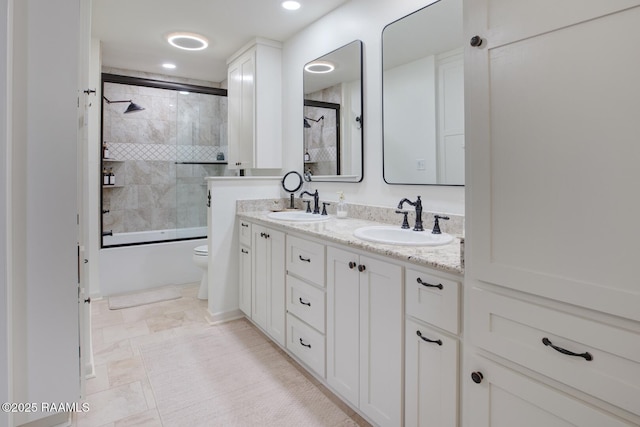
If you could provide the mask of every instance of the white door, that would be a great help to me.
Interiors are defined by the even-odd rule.
[[[357,269],[360,277],[360,409],[379,425],[393,427],[402,425],[402,397],[403,393],[402,382],[403,327],[404,315],[402,302],[404,285],[401,266],[367,257],[361,255]]]
[[[433,426],[448,427],[454,427],[458,425],[458,340],[435,330],[411,319],[406,319],[405,342],[405,427],[429,427]]]
[[[637,52],[640,44],[640,0],[567,0],[560,3],[552,0],[468,1],[465,5],[467,46],[465,60],[466,130],[469,141],[467,145],[467,236],[469,244],[465,275],[467,279],[489,282],[640,321],[640,287],[637,275],[637,243],[640,239],[640,227],[632,226],[640,216],[640,199],[633,196],[640,181],[638,127],[640,112],[640,63]],[[479,47],[470,47],[471,37],[478,35],[483,41]]]
[[[240,245],[240,250],[239,263],[240,267],[239,288],[239,307],[247,316],[251,317],[251,307],[252,302],[251,293],[251,281],[252,277],[251,270],[251,251],[248,247]]]
[[[360,275],[357,269],[358,256],[353,253],[328,246],[327,251],[327,331],[326,335],[327,343],[327,382],[343,397],[356,407],[359,403],[360,323],[359,309],[360,299],[359,281]]]
[[[623,421],[586,403],[487,359],[474,355],[469,358],[469,371],[464,380],[468,383],[466,399],[471,410],[466,416],[465,425],[472,427],[576,427],[617,427],[634,425]]]
[[[89,217],[92,208],[89,203],[90,186],[88,156],[89,145],[88,130],[89,113],[90,109],[99,108],[100,104],[96,97],[97,89],[89,87],[89,69],[91,50],[91,15],[90,6],[85,2],[80,2],[80,22],[78,78],[78,151],[77,164],[79,180],[77,186],[78,204],[78,277],[79,331],[80,353],[80,373],[81,395],[84,395],[85,378],[94,374],[91,344],[90,295],[89,274],[84,265],[89,262],[88,251],[91,241],[89,234]]]
[[[253,253],[252,262],[252,304],[251,317],[256,324],[266,330],[267,320],[267,294],[269,285],[268,276],[270,268],[269,263],[269,248],[266,236],[266,228],[254,224],[252,227],[252,249]]]
[[[271,229],[265,229],[268,249],[268,267],[267,314],[266,331],[272,338],[282,346],[286,346],[285,333],[285,318],[286,314],[285,301],[285,234],[281,232]]]

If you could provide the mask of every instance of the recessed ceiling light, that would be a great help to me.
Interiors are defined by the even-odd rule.
[[[204,37],[200,35],[192,33],[180,32],[172,33],[167,36],[167,41],[173,46],[181,49],[188,50],[202,50],[208,47],[208,40]]]
[[[286,0],[288,1],[283,1],[281,4],[282,7],[287,10],[298,10],[301,6],[301,5],[298,1]]]
[[[163,63],[162,66],[163,68],[168,69],[175,69],[176,67],[176,65],[171,63]]]
[[[327,61],[314,61],[305,65],[304,69],[308,72],[313,73],[328,73],[334,70],[336,66],[332,63]]]

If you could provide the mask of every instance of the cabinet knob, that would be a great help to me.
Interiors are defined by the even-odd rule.
[[[350,269],[352,269],[356,267],[358,265],[354,262],[349,262],[349,264],[348,264]]]
[[[360,272],[364,272],[366,269],[365,265],[358,265],[358,271]]]
[[[471,378],[474,383],[479,384],[481,383],[483,379],[483,375],[481,372],[477,371],[471,373]]]
[[[470,45],[473,47],[479,47],[483,44],[483,40],[480,36],[476,35],[470,39]]]

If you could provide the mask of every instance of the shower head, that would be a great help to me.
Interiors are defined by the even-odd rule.
[[[145,110],[145,108],[140,106],[140,105],[133,103],[132,100],[122,100],[112,101],[107,98],[104,95],[103,98],[108,104],[117,103],[131,103],[123,113],[125,114],[140,111]]]
[[[311,126],[311,125],[308,121],[310,120],[317,123],[324,120],[324,115],[317,119],[313,119],[308,117],[304,117],[304,128],[310,128]]]

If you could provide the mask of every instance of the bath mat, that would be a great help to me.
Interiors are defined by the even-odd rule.
[[[181,294],[179,290],[175,288],[163,288],[159,289],[155,289],[132,294],[112,296],[109,297],[109,309],[114,310],[138,306],[181,298]]]

